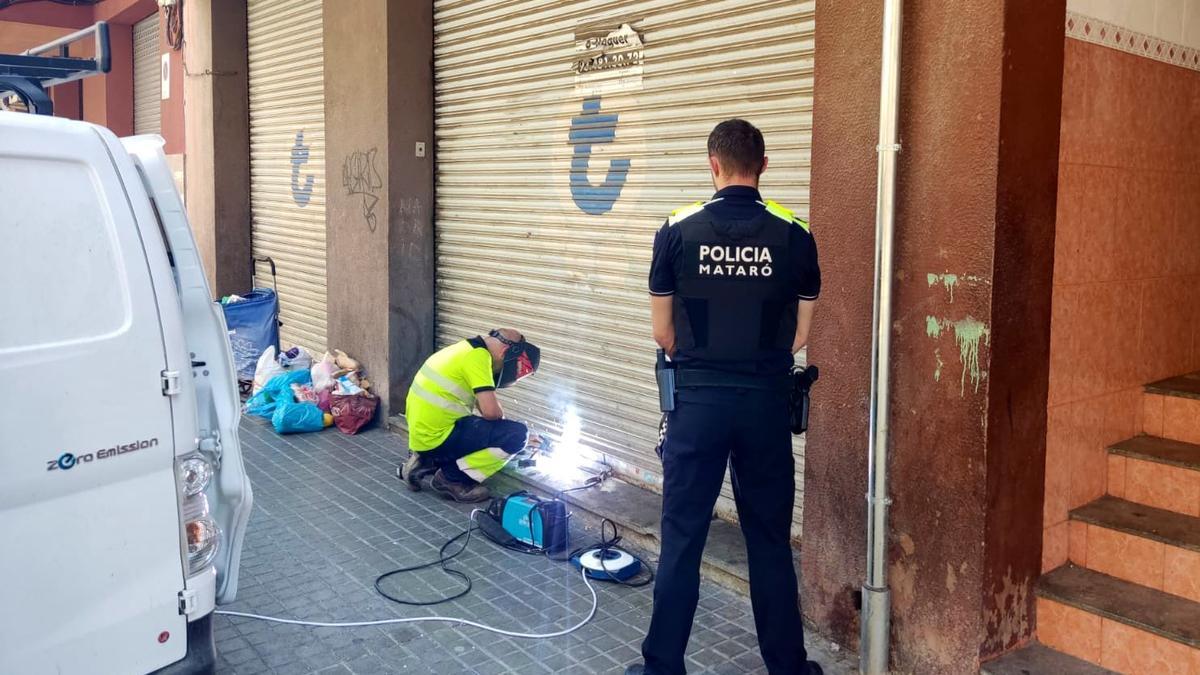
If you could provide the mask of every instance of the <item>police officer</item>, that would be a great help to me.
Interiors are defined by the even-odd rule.
[[[708,138],[708,159],[716,192],[712,199],[675,210],[655,238],[649,282],[654,340],[672,357],[676,379],[675,408],[665,416],[659,451],[663,466],[662,544],[650,628],[641,648],[645,663],[627,667],[626,675],[683,675],[684,657],[698,600],[700,560],[725,470],[730,465],[736,503],[748,550],[751,598],[760,651],[771,675],[820,675],[820,665],[807,660],[790,541],[795,488],[788,394],[793,357],[806,343],[820,284],[816,247],[808,224],[780,205],[762,199],[756,185],[768,165],[762,133],[745,120],[733,119],[718,124]]]
[[[452,344],[429,357],[414,378],[406,400],[406,418],[409,428],[410,457],[397,473],[414,491],[420,491],[426,477],[431,488],[445,497],[466,503],[485,501],[490,495],[483,481],[497,472],[528,444],[536,450],[541,439],[529,434],[526,424],[506,419],[495,393],[497,387],[507,387],[535,372],[540,362],[540,351],[516,330],[505,328]]]

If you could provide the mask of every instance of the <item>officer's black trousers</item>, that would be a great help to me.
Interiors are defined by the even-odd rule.
[[[731,465],[735,499],[748,550],[751,599],[760,648],[770,675],[801,675],[808,670],[790,536],[795,491],[794,464],[786,394],[759,390],[709,388],[680,391],[675,411],[668,415],[661,451],[664,477],[661,554],[654,592],[654,607],[650,628],[642,648],[648,672],[657,675],[682,675],[685,671],[684,655],[698,601],[700,560],[727,464]]]

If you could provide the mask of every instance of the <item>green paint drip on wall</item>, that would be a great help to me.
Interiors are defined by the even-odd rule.
[[[927,334],[930,338],[937,339],[940,337],[942,328],[941,323],[935,316],[926,316],[926,328]]]
[[[960,384],[960,395],[964,395],[968,376],[976,393],[988,372],[981,367],[980,354],[980,343],[990,345],[990,329],[984,324],[970,316],[962,320],[953,322],[948,319],[940,319],[931,315],[926,315],[926,332],[928,337],[935,340],[940,339],[943,333],[953,329],[960,356],[960,361],[963,367]],[[935,350],[934,356],[937,364],[933,378],[939,382],[945,365],[938,346]]]
[[[980,367],[980,343],[990,344],[990,329],[982,323],[970,316],[953,324],[957,344],[960,351],[960,359],[963,365],[960,393],[965,395],[965,385],[969,374],[976,394],[986,372]]]
[[[954,303],[954,292],[959,280],[958,275],[949,273],[941,274],[929,273],[927,276],[927,284],[931,287],[940,281],[949,293],[949,302]]]

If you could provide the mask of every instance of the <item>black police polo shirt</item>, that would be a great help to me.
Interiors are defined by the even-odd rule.
[[[649,275],[649,292],[656,296],[669,296],[675,293],[677,280],[677,270],[681,267],[684,250],[682,238],[678,226],[671,225],[668,220],[656,234],[653,247],[653,254]],[[811,233],[800,226],[792,227],[789,241],[790,281],[797,300],[815,300],[820,294],[821,280],[815,240]],[[741,223],[747,223],[766,210],[759,191],[751,186],[728,186],[714,194],[712,200],[704,206],[718,222],[727,223],[734,229]],[[725,368],[742,372],[777,372],[791,368],[790,354],[786,363],[768,363],[751,360],[721,364]],[[677,363],[684,364],[692,361],[682,352],[676,358]],[[703,367],[708,364],[694,363],[692,365]]]

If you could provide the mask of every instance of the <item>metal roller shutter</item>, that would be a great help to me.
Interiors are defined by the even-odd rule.
[[[540,375],[504,393],[512,414],[555,429],[570,404],[580,417],[585,444],[626,476],[651,485],[659,483],[660,464],[654,453],[658,421],[646,278],[654,234],[671,210],[712,194],[704,152],[707,135],[717,121],[738,115],[756,123],[765,133],[770,164],[761,187],[765,195],[807,216],[811,130],[814,3],[791,0],[552,0],[435,0],[438,336],[442,344],[501,324],[517,326],[544,350]],[[798,476],[803,471],[803,446],[796,443]],[[613,46],[597,60],[594,42]],[[591,63],[577,75],[575,62]]]
[[[133,25],[133,99],[134,134],[161,134],[161,72],[159,26],[159,17],[157,12]]]
[[[323,42],[322,0],[249,0],[248,5],[248,35],[252,240],[255,257],[270,256],[277,264],[280,305],[281,339],[284,348],[295,343],[319,354],[326,349],[326,257]],[[255,270],[260,285],[270,279],[269,268],[260,263]]]

